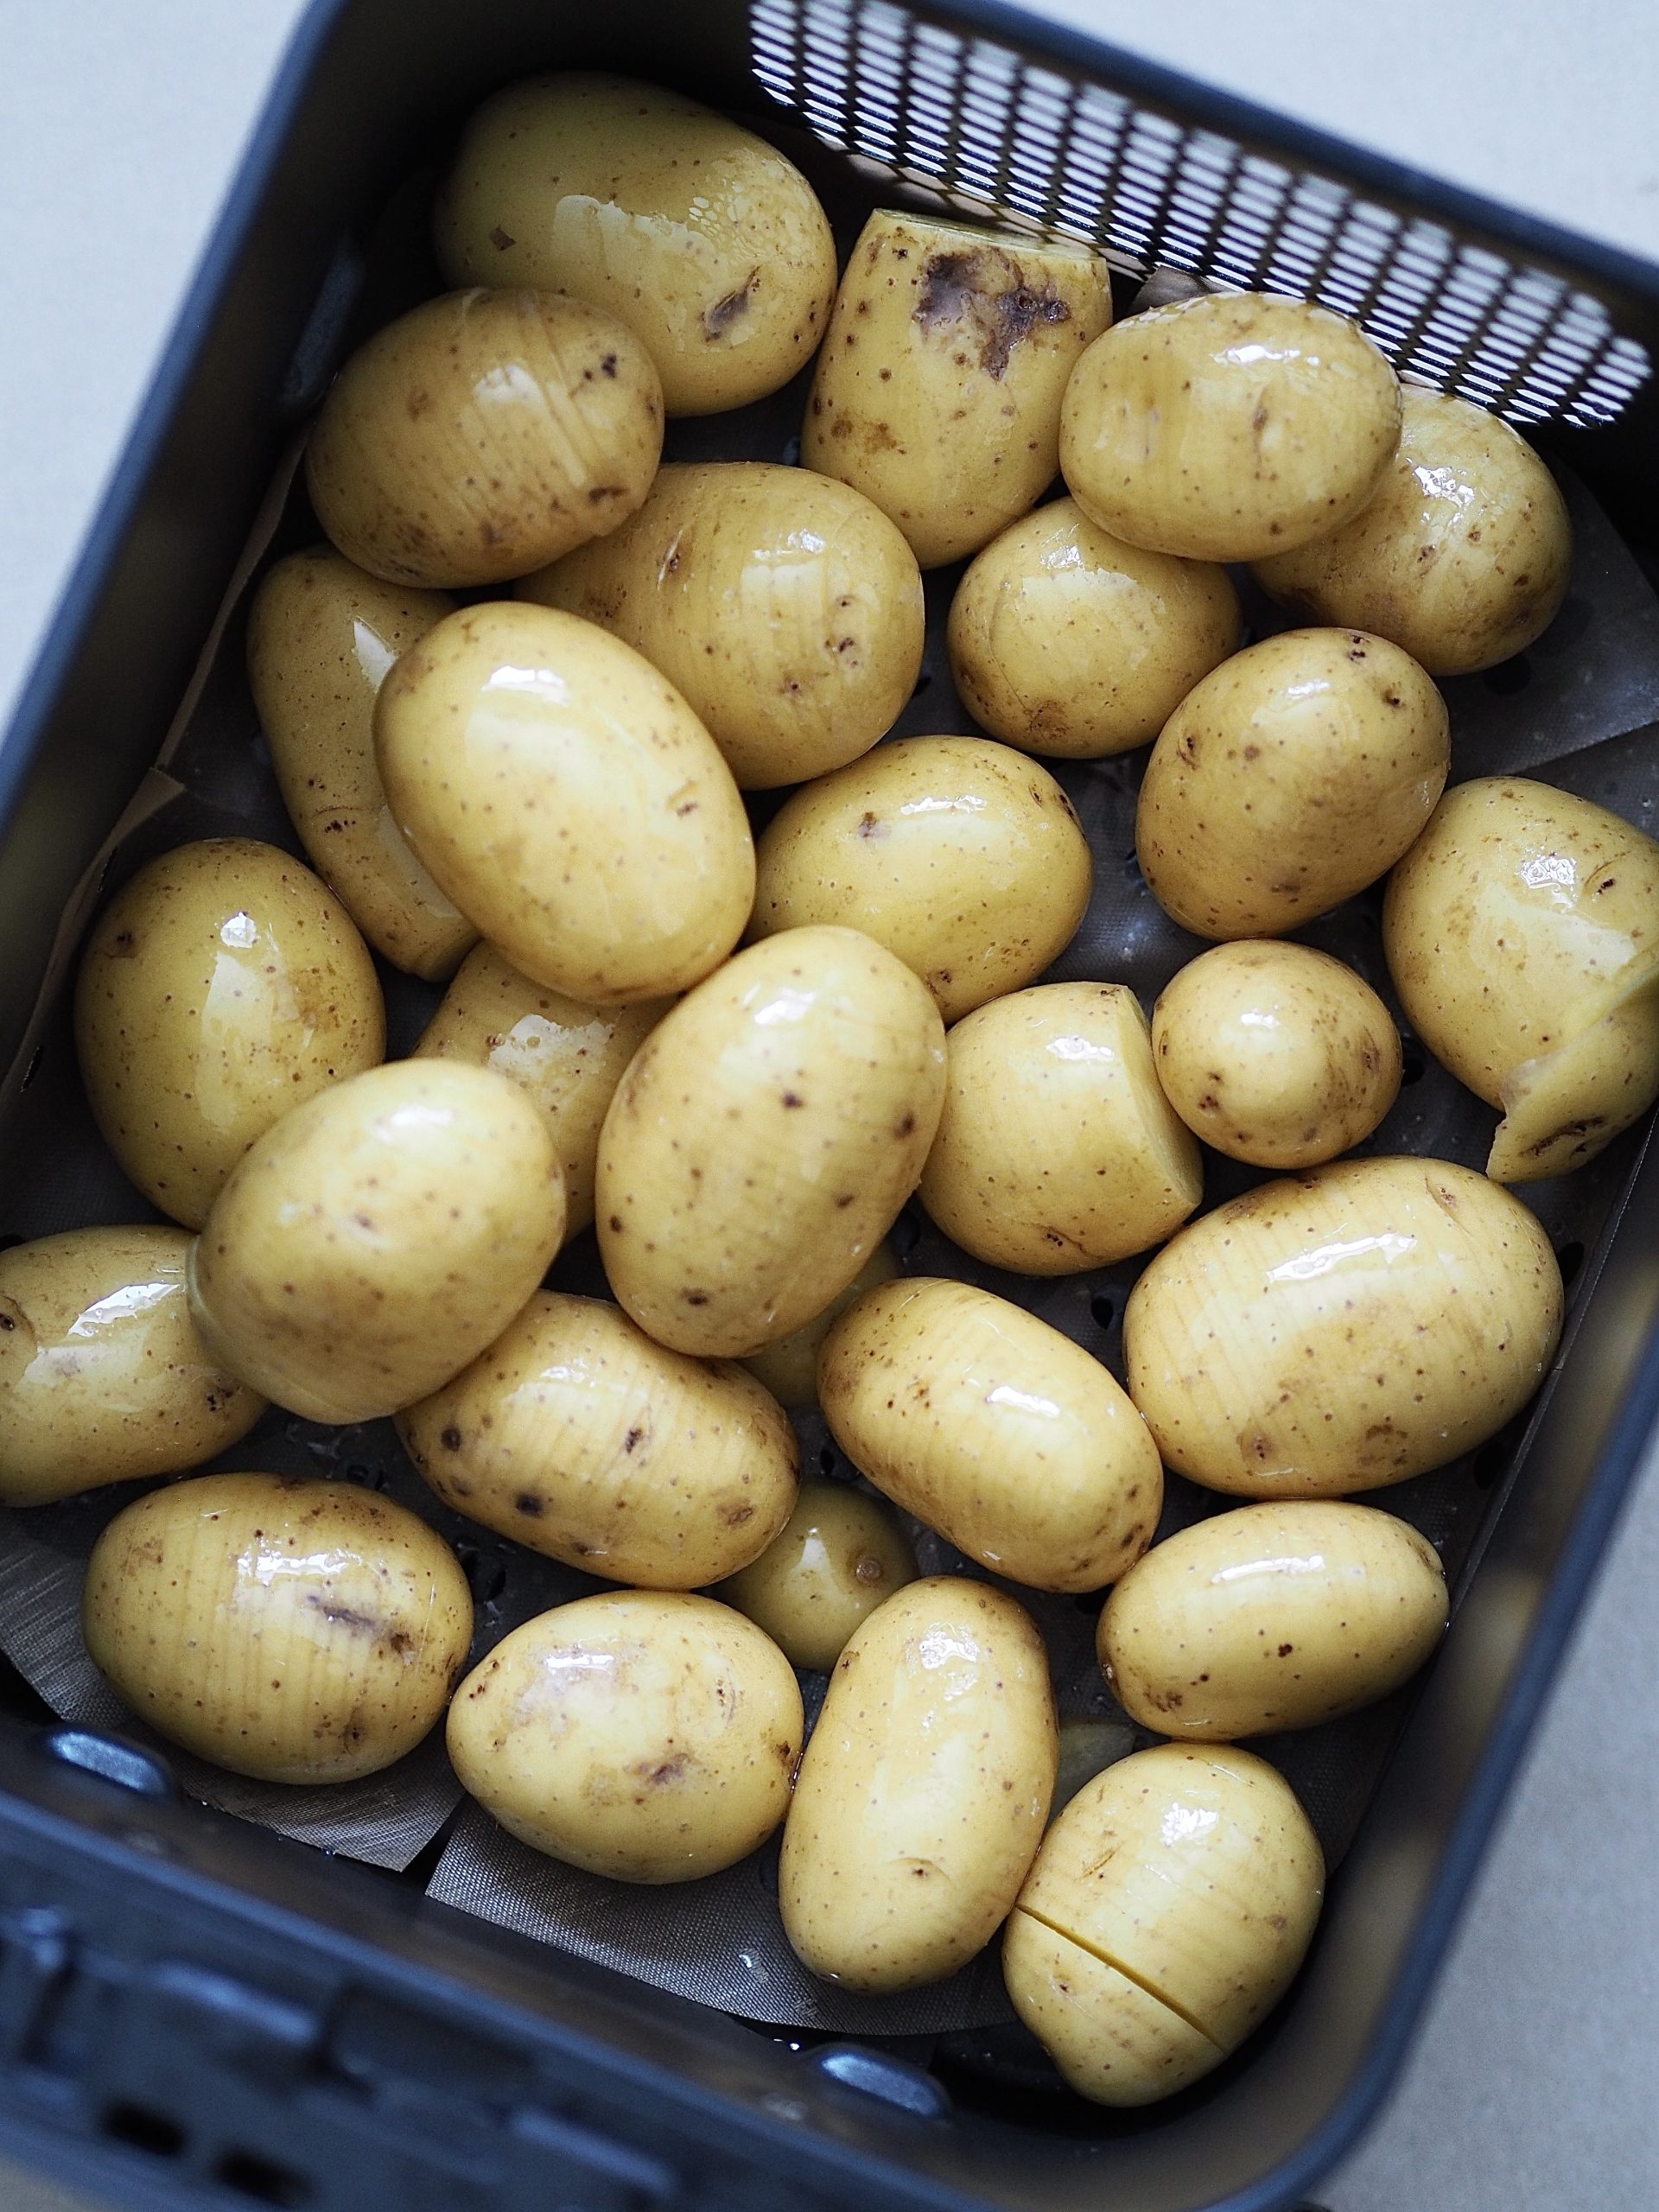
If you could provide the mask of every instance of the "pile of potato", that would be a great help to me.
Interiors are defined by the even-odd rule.
[[[1438,674],[1483,666],[1538,635],[1565,592],[1571,537],[1556,486],[1514,434],[1461,402],[1408,391],[1355,325],[1288,299],[1205,295],[1112,323],[1106,266],[1084,247],[877,212],[843,267],[808,184],[772,148],[687,99],[580,74],[512,86],[468,123],[440,198],[435,235],[451,291],[379,331],[342,367],[310,437],[306,481],[327,543],[268,569],[248,624],[251,690],[309,869],[270,846],[221,839],[167,853],[118,893],[86,944],[74,1008],[86,1094],[113,1154],[171,1226],[85,1230],[0,1254],[0,1494],[18,1505],[202,1465],[275,1405],[326,1423],[391,1414],[422,1478],[457,1513],[617,1585],[520,1625],[464,1676],[473,1608],[449,1548],[409,1511],[349,1486],[213,1473],[148,1493],[106,1527],[85,1585],[87,1648],[133,1710],[182,1745],[243,1773],[311,1783],[384,1768],[440,1719],[465,1788],[532,1847],[625,1881],[682,1881],[734,1863],[782,1824],[783,1923],[813,1971],[855,1991],[899,1991],[953,1972],[998,1931],[1014,2004],[1085,2096],[1138,2104],[1198,2079],[1243,2039],[1295,1974],[1319,1910],[1321,1851],[1289,1787],[1238,1740],[1326,1720],[1398,1687],[1435,1647],[1448,1602],[1434,1549],[1399,1517],[1347,1498],[1443,1465],[1500,1429],[1538,1388],[1560,1330],[1562,1282],[1543,1230],[1502,1185],[1587,1159],[1659,1091],[1659,848],[1599,808],[1516,778],[1455,787]],[[1121,982],[1039,983],[1085,912],[1094,861],[1063,789],[1034,756],[1096,760],[1148,742],[1137,853],[1155,898],[1213,944],[1146,1012]],[[1394,1020],[1359,976],[1285,936],[1388,874],[1388,959],[1407,1013],[1432,1050],[1503,1115],[1488,1177],[1429,1158],[1338,1159],[1377,1128],[1402,1079]],[[1039,1278],[1151,1251],[1125,1313],[1126,1380],[1020,1306],[961,1281],[900,1275],[883,1238],[912,1193],[966,1254]],[[1096,1593],[1104,1676],[1132,1719],[1169,1740],[1091,1778],[1052,1822],[1058,1723],[1044,1641],[1008,1585]],[[816,358],[798,467],[659,464],[665,416],[736,408]],[[923,649],[923,569],[965,558],[948,631],[957,682],[983,728],[880,743],[913,690]],[[413,1057],[391,1063],[372,952],[448,989]],[[868,1488],[799,1479],[790,1411],[815,1401]],[[1315,625],[1241,645],[1235,563]],[[543,1287],[561,1245],[592,1224],[614,1303]],[[1238,1503],[1156,1545],[1166,1466]],[[1203,1215],[1203,1145],[1284,1175]],[[902,1513],[996,1578],[918,1578]],[[795,1668],[830,1672],[810,1744]],[[742,793],[792,787],[756,840]]]

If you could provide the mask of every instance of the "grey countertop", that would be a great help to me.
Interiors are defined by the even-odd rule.
[[[1659,1460],[1651,1453],[1396,2091],[1363,2145],[1319,2192],[1334,2212],[1535,2212],[1659,2205],[1659,2137],[1649,2120],[1659,2069],[1659,1911],[1652,1872],[1659,1787]],[[300,0],[0,0],[0,723],[9,712],[290,28]],[[1659,48],[1649,0],[1570,8],[1561,0],[1377,0],[1369,8],[1332,9],[1328,0],[1195,0],[1155,8],[1141,0],[1051,0],[1046,12],[1557,220],[1659,259]],[[77,2212],[60,2194],[0,2164],[4,2212]]]

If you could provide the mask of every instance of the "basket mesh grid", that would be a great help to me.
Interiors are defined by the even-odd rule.
[[[1033,65],[1001,45],[920,21],[889,0],[751,0],[751,64],[758,82],[826,143],[904,184],[937,192],[965,213],[1012,219],[1088,241],[1134,274],[1166,265],[1220,286],[1305,296],[1357,320],[1402,372],[1487,407],[1513,422],[1599,425],[1617,416],[1651,372],[1646,347],[1614,329],[1603,303],[1558,277],[1460,239],[1442,226],[1367,201],[1331,178],[1298,170],[1090,83]]]

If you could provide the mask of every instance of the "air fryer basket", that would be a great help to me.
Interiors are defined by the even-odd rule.
[[[413,1883],[367,1873],[183,1802],[163,1762],[109,1738],[48,1726],[17,1685],[0,1745],[0,2136],[133,2202],[264,2202],[329,2208],[715,2205],[1022,2206],[1164,2212],[1286,2203],[1351,2138],[1385,2086],[1659,1403],[1659,1164],[1630,1137],[1551,1224],[1586,1246],[1563,1358],[1523,1432],[1450,1481],[1462,1583],[1454,1628],[1405,1719],[1339,1877],[1304,1979],[1276,2021],[1209,2085],[1141,2116],[1110,2116],[1058,2095],[1005,2044],[893,2037],[863,2044],[773,2037],[429,1903]],[[50,1129],[51,1020],[38,1090],[30,1011],[60,913],[167,732],[283,442],[314,403],[351,333],[390,312],[363,264],[377,209],[480,94],[516,73],[556,66],[620,66],[817,138],[844,192],[939,194],[965,213],[1088,236],[1131,278],[1155,267],[1315,297],[1360,319],[1404,371],[1543,430],[1626,523],[1659,470],[1650,350],[1659,346],[1659,272],[1419,179],[1083,41],[984,5],[904,10],[880,0],[756,0],[688,11],[625,0],[575,22],[531,0],[323,0],[297,40],[0,761],[0,905],[14,957],[0,992],[0,1134]],[[1649,748],[1633,737],[1613,765],[1640,784]]]

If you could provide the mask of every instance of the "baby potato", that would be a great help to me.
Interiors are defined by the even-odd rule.
[[[803,1410],[816,1405],[817,1360],[822,1344],[835,1319],[867,1289],[892,1280],[899,1271],[888,1243],[878,1243],[854,1278],[819,1314],[798,1329],[744,1360],[742,1363],[787,1410]]]
[[[1133,315],[1095,340],[1077,363],[1064,396],[1059,463],[1070,492],[1094,523],[1128,543],[1201,562],[1250,562],[1307,544],[1338,529],[1365,505],[1382,480],[1401,435],[1401,391],[1391,366],[1355,322],[1316,305],[1267,294],[1202,294]]]
[[[802,1764],[783,1839],[779,1897],[785,1935],[806,1966],[843,1988],[876,1994],[898,1992],[945,1977],[977,1954],[1007,1913],[1035,1854],[1053,1791],[1058,1760],[1056,1721],[1046,1649],[1033,1622],[1014,1599],[982,1583],[943,1576],[913,1582],[875,1609],[842,1650]]]
[[[1185,1228],[1141,1274],[1124,1308],[1124,1351],[1129,1392],[1167,1465],[1211,1489],[1264,1498],[1339,1496],[1404,1480],[1452,1460],[1497,1433],[1538,1389],[1559,1339],[1563,1307],[1560,1273],[1544,1230],[1523,1205],[1484,1176],[1444,1160],[1400,1157],[1349,1161],[1261,1185]]]
[[[623,321],[586,302],[543,291],[467,289],[426,302],[377,332],[346,360],[326,398],[306,449],[306,481],[313,508],[328,538],[348,559],[388,583],[442,588],[483,585],[524,575],[623,522],[644,500],[660,460],[663,430],[662,385],[648,354]]]
[[[547,607],[499,601],[473,606],[448,617],[403,656],[383,685],[375,710],[379,766],[397,819],[435,878],[506,959],[532,981],[587,1003],[621,1005],[686,989],[725,958],[742,931],[754,890],[753,842],[739,793],[706,731],[677,693],[631,648],[587,621]]]
[[[190,1228],[199,1227],[227,1176],[249,1147],[289,1110],[383,1059],[385,1038],[383,998],[370,955],[349,919],[311,872],[277,848],[244,838],[186,843],[149,862],[115,896],[93,928],[81,960],[73,1005],[76,1041],[84,1089],[101,1133],[126,1176],[156,1206]]]
[[[17,1244],[0,1253],[0,1503],[13,1506],[39,1504],[137,1477],[173,1474],[207,1459],[245,1436],[264,1409],[264,1400],[218,1365],[204,1347],[190,1319],[186,1293],[187,1232],[168,1226],[89,1227]]]
[[[449,976],[478,934],[438,887],[405,841],[387,803],[372,746],[372,708],[379,685],[400,653],[454,609],[449,597],[387,586],[326,547],[289,555],[265,574],[249,613],[247,647],[250,684],[286,808],[315,867],[371,944],[397,967],[435,982]]]
[[[869,216],[846,267],[820,355],[801,437],[804,466],[854,486],[897,523],[925,569],[977,551],[1039,499],[1057,473],[1061,401],[1076,363],[1111,319],[1109,266],[1084,246],[880,210]]]
[[[917,1575],[916,1560],[908,1538],[889,1507],[844,1482],[804,1482],[789,1521],[757,1559],[721,1584],[715,1594],[757,1623],[797,1667],[828,1673],[865,1617]]]
[[[657,364],[670,414],[698,415],[739,406],[779,389],[810,359],[826,322],[836,284],[836,251],[829,224],[805,177],[766,141],[683,95],[621,76],[572,71],[523,80],[498,92],[469,118],[438,200],[434,232],[440,265],[452,283],[527,285],[575,296],[607,311],[628,327]]]
[[[948,1036],[945,1103],[919,1187],[922,1204],[945,1234],[975,1256],[1005,1268],[1041,1276],[1073,1273],[1112,1262],[1164,1241],[1193,1211],[1203,1194],[1198,1147],[1159,1087],[1145,1014],[1128,987],[1080,982],[1042,986],[995,1001],[967,1016]]]
[[[295,1785],[344,1783],[380,1771],[416,1747],[442,1715],[472,1640],[473,1604],[461,1565],[435,1531],[407,1509],[353,1484],[258,1473],[206,1475],[156,1491],[123,1510],[100,1535],[89,1561],[82,1599],[82,1633],[92,1660],[138,1718],[197,1756],[235,1773]]]
[[[405,1061],[372,1070],[293,1110],[255,1146],[226,1183],[189,1256],[190,1313],[211,1355],[284,1408],[312,1420],[342,1424],[384,1416],[431,1394],[494,1341],[531,1297],[558,1248],[564,1218],[561,1176],[543,1120],[514,1084],[487,1070],[439,1061]]]
[[[518,1084],[543,1115],[563,1169],[566,1202],[565,1238],[572,1237],[593,1222],[594,1172],[601,1127],[616,1084],[640,1043],[667,1009],[668,1001],[644,1001],[623,1007],[582,1003],[530,981],[489,944],[480,944],[467,956],[413,1051],[413,1057],[454,1059],[491,1068]]]
[[[921,576],[908,544],[885,513],[849,486],[799,467],[728,461],[664,466],[641,509],[618,530],[519,582],[517,595],[586,618],[635,647],[676,686],[704,722],[741,787],[768,788],[815,778],[861,755],[886,734],[914,690],[925,645]]]
[[[1236,594],[1224,569],[1139,549],[1099,529],[1070,498],[1052,502],[1011,524],[972,562],[952,598],[947,634],[953,681],[968,711],[992,735],[1031,753],[1093,760],[1119,753],[1152,741],[1188,691],[1239,645],[1240,615]]]
[[[1418,842],[1394,871],[1383,904],[1383,943],[1390,972],[1408,1020],[1430,1050],[1462,1083],[1504,1112],[1486,1165],[1489,1175],[1513,1183],[1563,1173],[1596,1155],[1659,1096],[1659,844],[1618,817],[1587,800],[1525,778],[1476,779],[1447,792]]]
[[[896,741],[793,794],[759,840],[753,935],[762,938],[810,924],[836,924],[860,930],[893,953],[927,983],[946,1022],[1034,980],[1070,942],[1089,903],[1093,860],[1070,801],[1058,783],[1032,760],[998,744],[971,737],[926,737]]]
[[[1137,804],[1136,848],[1141,868],[1158,901],[1178,924],[1200,936],[1220,939],[1282,934],[1330,910],[1387,872],[1422,830],[1445,785],[1450,760],[1447,709],[1431,680],[1398,646],[1355,630],[1303,630],[1274,635],[1236,655],[1195,687],[1169,720],[1153,748]]]
[[[804,1726],[799,1688],[786,1659],[745,1617],[702,1596],[617,1590],[556,1607],[513,1630],[471,1673],[457,1691],[448,1719],[448,1751],[463,1787],[511,1834],[535,1849],[595,1874],[646,1885],[692,1879],[733,1865],[762,1843],[783,1819]]]
[[[1201,2079],[1241,2044],[1284,1994],[1306,1953],[1322,1904],[1325,1866],[1319,1841],[1293,1791],[1271,1765],[1232,1746],[1198,1749],[1171,1743],[1121,1759],[1086,1785],[1052,1822],[1007,1924],[1001,1963],[1014,2007],[1079,2094],[1113,2107],[1144,2106]]]
[[[598,1300],[538,1291],[501,1336],[446,1387],[400,1414],[397,1431],[414,1465],[437,1497],[459,1513],[547,1555],[613,1580],[654,1588],[691,1589],[747,1567],[780,1533],[796,1502],[798,1447],[786,1415],[754,1380],[734,1364],[699,1363],[660,1347],[615,1306]]]
[[[1327,955],[1296,943],[1242,940],[1217,945],[1179,970],[1154,1005],[1152,1027],[1154,1063],[1165,1094],[1186,1126],[1218,1152],[1251,1164],[1282,1171],[1329,1161],[1371,1135],[1395,1101],[1402,1080],[1402,1058],[1399,1033],[1382,1000],[1351,969]]]
[[[820,1355],[819,1399],[838,1445],[884,1495],[991,1571],[1037,1589],[1081,1593],[1116,1580],[1148,1545],[1162,1507],[1163,1471],[1149,1430],[1109,1370],[1078,1345],[1025,1310],[976,1287],[943,1279],[911,1276],[868,1292],[833,1327]]]
[[[1212,1742],[1310,1726],[1351,1712],[1398,1688],[1426,1662],[1444,1632],[1449,1614],[1445,1576],[1433,1546],[1407,1522],[1372,1507],[1320,1500],[1247,1505],[1186,1527],[1146,1553],[1112,1592],[1098,1622],[1097,1649],[1106,1681],[1132,1719],[1166,1737]]]
[[[1255,574],[1273,597],[1313,621],[1362,628],[1397,643],[1436,677],[1489,668],[1533,644],[1558,613],[1568,586],[1573,555],[1573,529],[1562,496],[1544,462],[1509,425],[1478,405],[1432,391],[1405,389],[1400,444],[1371,499],[1347,524],[1306,547],[1257,562]]]
[[[849,929],[792,930],[744,951],[690,994],[646,1038],[616,1090],[601,1135],[596,1185],[597,1236],[607,1278],[620,1304],[649,1334],[675,1350],[702,1357],[744,1357],[788,1337],[822,1314],[861,1270],[915,1186],[938,1122],[945,1067],[942,1026],[931,998],[912,974],[877,944]]]

